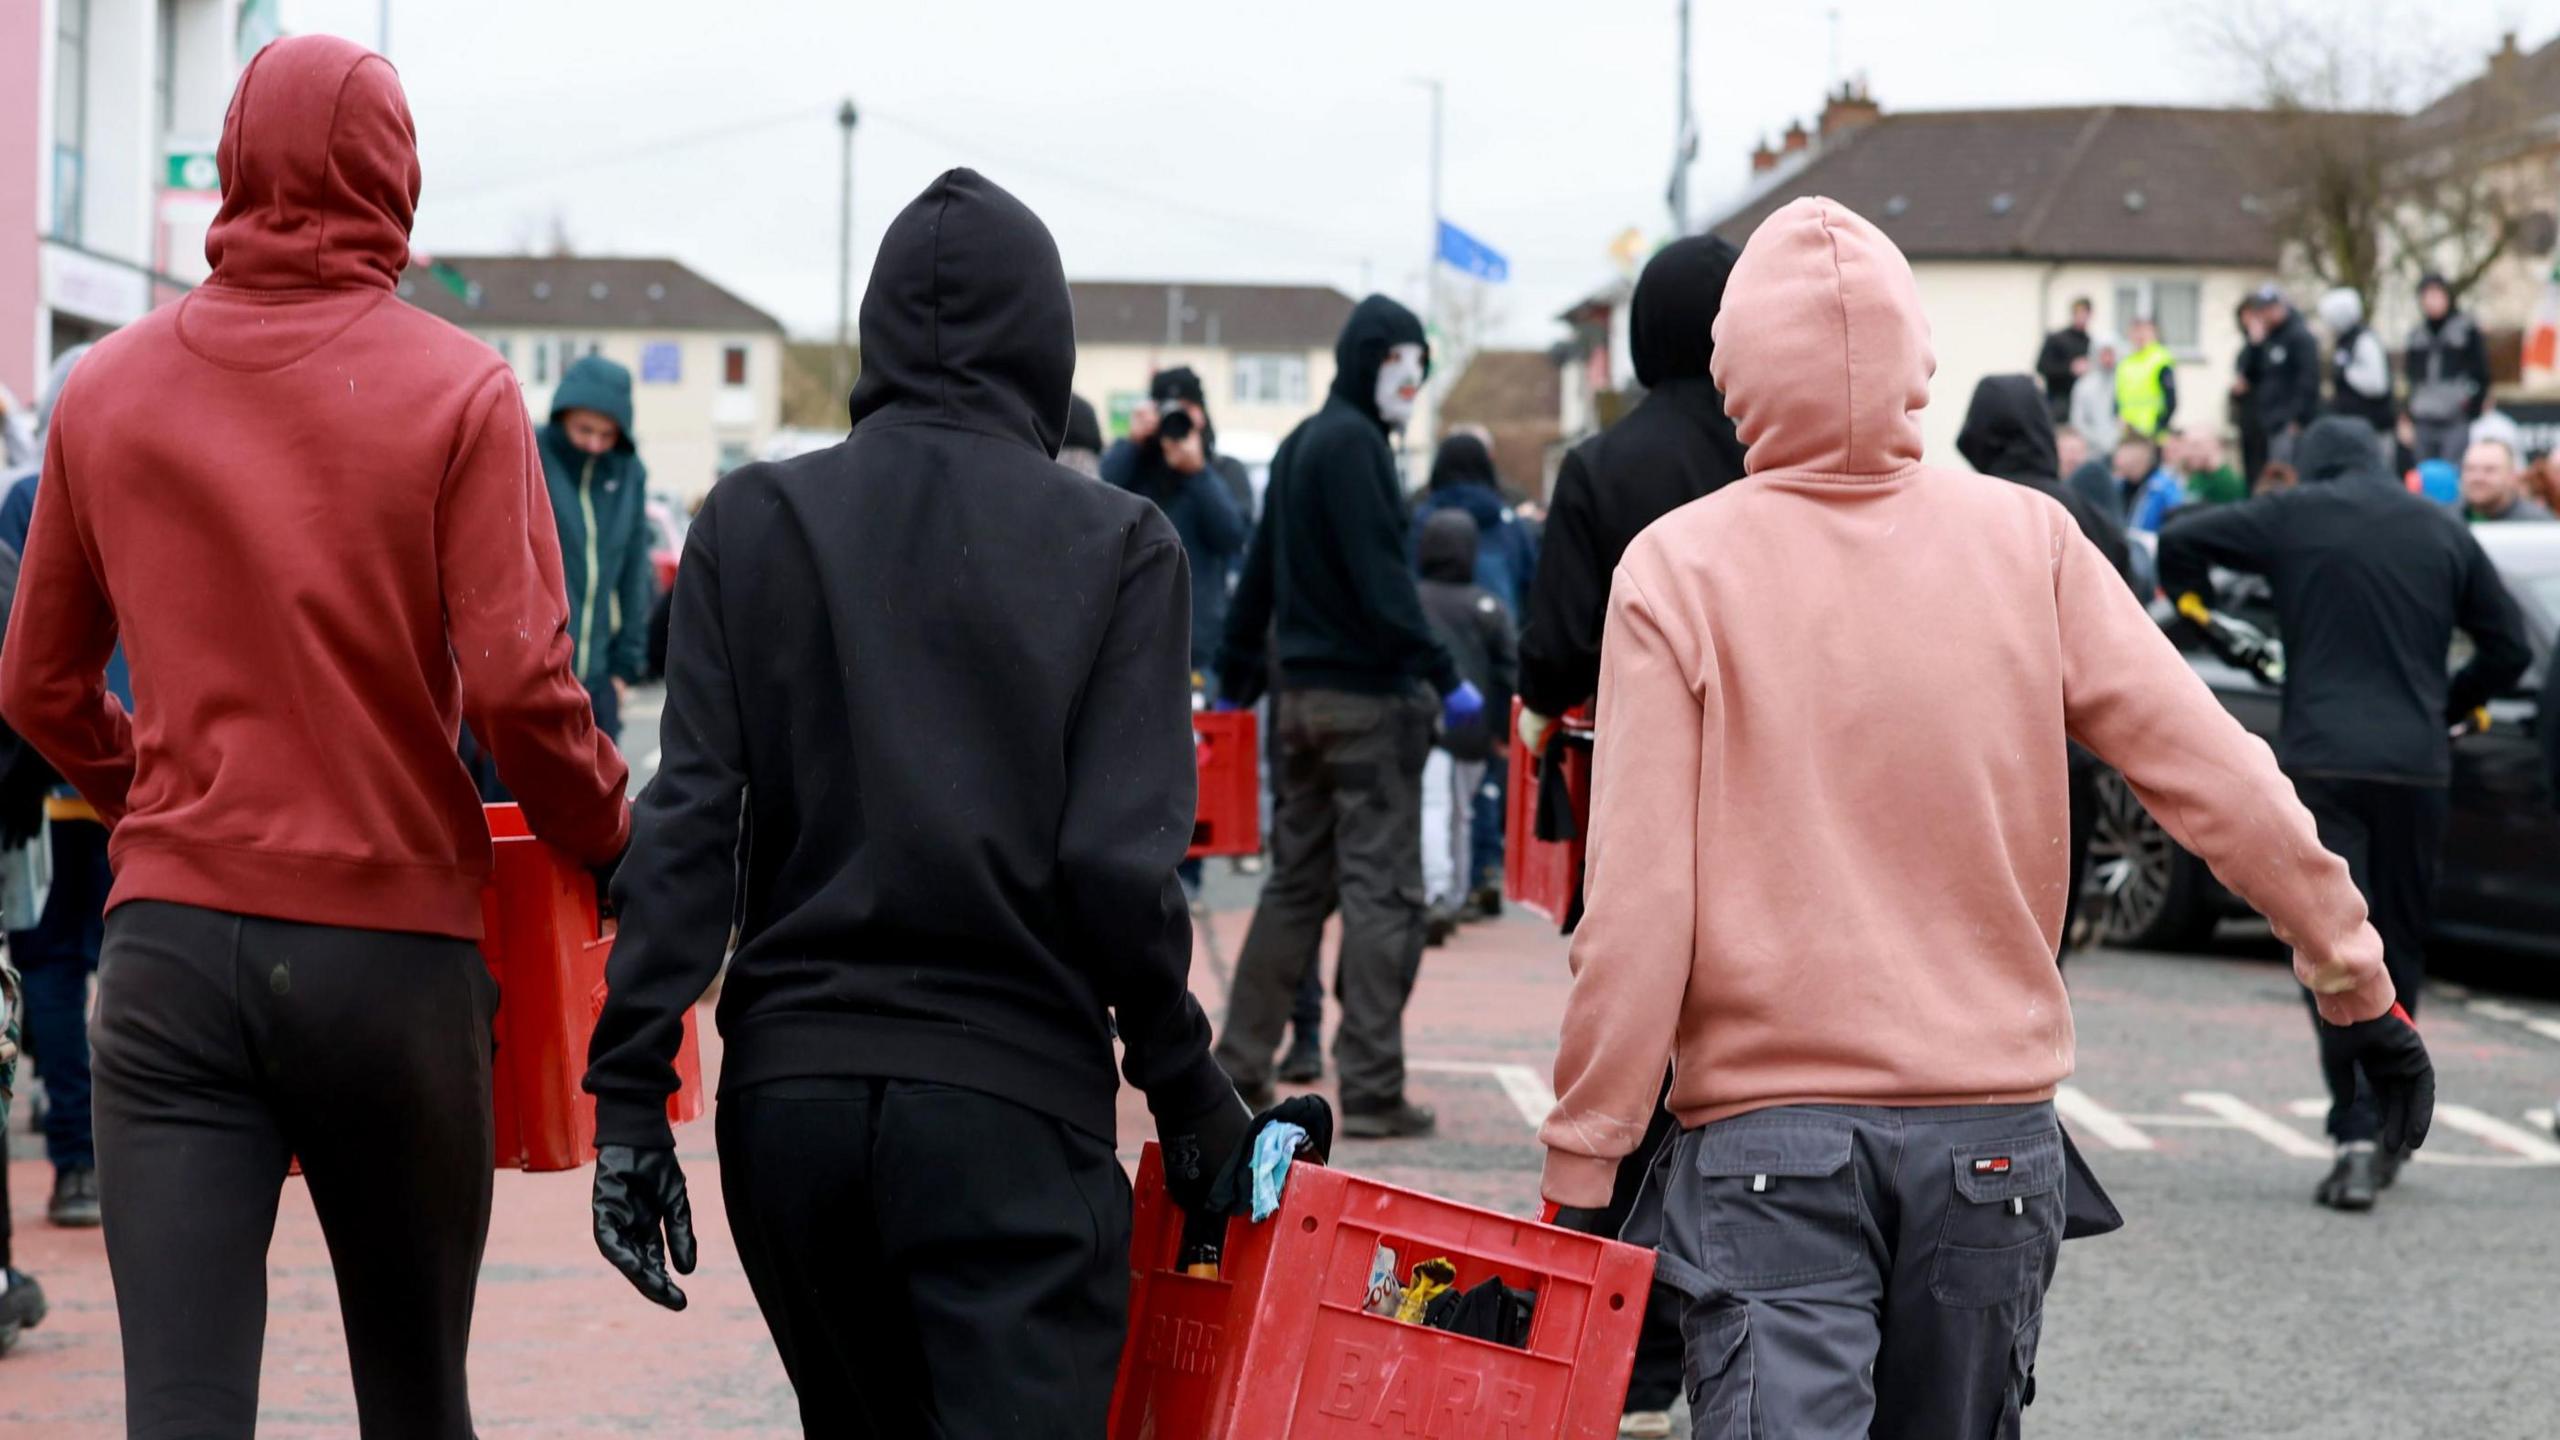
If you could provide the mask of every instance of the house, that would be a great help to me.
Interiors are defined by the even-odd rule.
[[[755,457],[781,425],[784,331],[776,319],[674,259],[590,256],[438,255],[414,255],[398,286],[402,298],[471,332],[509,361],[537,420],[548,418],[552,390],[572,360],[597,353],[628,367],[634,376],[634,434],[655,490],[689,500],[706,493],[718,476]]]
[[[1473,425],[1490,432],[1496,468],[1507,486],[1543,503],[1562,452],[1561,379],[1555,357],[1545,350],[1488,349],[1477,352],[1443,397],[1439,419],[1442,434]]]
[[[2250,163],[2280,120],[2264,111],[2118,105],[1887,113],[1854,83],[1830,98],[1815,132],[1792,126],[1781,150],[1764,144],[1753,157],[1754,187],[1742,202],[1708,228],[1740,245],[1770,213],[1799,196],[1826,195],[1859,212],[1890,236],[1910,260],[1930,322],[1937,365],[1922,429],[1933,461],[1961,464],[1953,444],[1976,382],[1990,374],[2031,372],[2044,334],[2065,324],[2074,298],[2094,301],[2096,332],[2121,336],[2137,316],[2152,316],[2177,358],[2180,426],[2226,426],[2231,367],[2242,342],[2234,314],[2246,293],[2278,272],[2281,246],[2270,221],[2272,186]],[[2294,297],[2307,315],[2316,296]]]
[[[213,152],[243,56],[238,53],[240,0],[14,0],[0,7],[0,217],[0,376],[0,384],[29,404],[56,354],[134,321],[207,275],[203,239],[218,206]]]
[[[1326,286],[1165,282],[1078,281],[1070,283],[1078,349],[1075,390],[1098,408],[1109,436],[1125,435],[1130,413],[1146,396],[1151,375],[1163,369],[1187,365],[1200,374],[1222,446],[1243,455],[1264,454],[1321,404],[1334,375],[1333,345],[1355,302]]]

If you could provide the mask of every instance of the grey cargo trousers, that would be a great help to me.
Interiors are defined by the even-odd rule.
[[[2043,1301],[2064,1233],[2065,1145],[2051,1104],[1943,1108],[1785,1107],[1759,1111],[1686,1131],[1660,1153],[1626,1235],[1659,1248],[1658,1279],[1685,1293],[1685,1378],[1696,1440],[1985,1440],[2015,1436],[2030,1398]]]

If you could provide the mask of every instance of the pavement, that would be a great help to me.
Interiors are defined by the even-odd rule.
[[[2560,965],[2467,963],[2431,991],[2422,1018],[2444,1082],[2435,1140],[2372,1216],[2335,1216],[2308,1203],[2325,1163],[2309,1024],[2271,943],[2240,928],[2208,955],[2089,954],[2068,969],[2080,1028],[2079,1070],[2062,1101],[2068,1122],[2131,1223],[2122,1234],[2069,1246],[2052,1292],[2030,1433],[2040,1437],[2547,1437],[2560,1433],[2560,1152],[2547,1112],[2560,1088]],[[571,1440],[645,1434],[796,1436],[795,1412],[722,1221],[709,1121],[678,1131],[703,1248],[686,1313],[665,1314],[640,1299],[595,1255],[586,1220],[587,1174],[501,1174],[475,1333],[471,1380],[481,1436]],[[1563,943],[1541,921],[1515,914],[1430,953],[1407,1015],[1413,1094],[1440,1111],[1440,1134],[1423,1142],[1341,1142],[1336,1166],[1515,1214],[1536,1205],[1535,1119],[1545,1108],[1557,1017],[1566,995]],[[115,1312],[97,1232],[55,1231],[41,1219],[49,1172],[21,1118],[7,1135],[19,1265],[44,1279],[54,1315],[0,1365],[0,1436],[101,1440],[122,1434]],[[288,1181],[271,1261],[261,1435],[283,1440],[352,1435],[352,1403],[326,1253],[299,1179]],[[1253,883],[1214,861],[1193,984],[1214,1019],[1249,919]],[[1139,1097],[1122,1096],[1120,1150],[1130,1162],[1151,1132]],[[635,724],[634,760],[654,746]]]

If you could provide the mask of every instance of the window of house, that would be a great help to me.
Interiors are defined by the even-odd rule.
[[[1235,356],[1234,400],[1243,404],[1292,405],[1305,403],[1307,387],[1307,365],[1304,355],[1244,353]]]
[[[723,385],[730,387],[744,387],[748,382],[748,350],[740,344],[723,347]]]
[[[500,357],[512,367],[513,363],[513,347],[511,337],[500,336],[495,338],[493,345]]]
[[[2178,354],[2196,354],[2202,350],[2201,287],[2194,280],[2141,278],[2120,280],[2115,285],[2115,334],[2127,337],[2136,318],[2149,317],[2157,322],[2163,344]]]
[[[530,346],[533,382],[538,385],[549,385],[552,379],[551,370],[552,346],[541,337],[535,337]]]
[[[88,42],[90,0],[58,0],[57,11],[53,169],[53,237],[74,244],[81,242],[84,195]]]

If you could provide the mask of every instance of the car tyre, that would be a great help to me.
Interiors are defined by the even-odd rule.
[[[2184,950],[2198,948],[2212,937],[2219,918],[2212,903],[2210,875],[2200,861],[2188,853],[2150,816],[2122,776],[2109,769],[2098,778],[2099,813],[2092,835],[2083,907],[2098,943],[2115,949]]]

